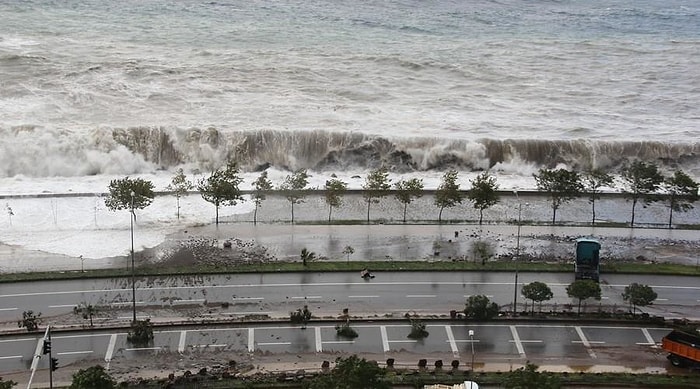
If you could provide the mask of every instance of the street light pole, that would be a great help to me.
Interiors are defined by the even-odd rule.
[[[472,355],[471,360],[471,370],[473,373],[474,369],[474,360],[475,356],[474,347],[474,339],[473,341],[474,334],[474,330],[469,330],[469,333],[471,348]]]
[[[516,245],[515,268],[514,290],[513,309],[513,316],[517,316],[517,305],[518,283],[518,266],[520,246],[521,222],[521,217],[522,203],[519,198],[517,191],[513,191],[518,202],[518,213],[517,232]]]
[[[133,321],[132,323],[136,324],[136,308],[135,285],[135,273],[134,244],[134,221],[135,217],[134,208],[134,200],[135,194],[132,190],[131,195],[131,213],[130,217],[131,245],[131,271],[132,293],[132,301]]]

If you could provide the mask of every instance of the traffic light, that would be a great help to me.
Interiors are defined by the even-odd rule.
[[[45,339],[43,343],[43,354],[49,354],[51,351],[51,341]]]
[[[50,363],[50,367],[51,371],[54,371],[58,369],[58,359],[56,358],[51,358]]]

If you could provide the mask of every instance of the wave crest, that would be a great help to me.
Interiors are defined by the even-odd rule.
[[[565,166],[580,170],[595,167],[615,171],[630,160],[637,159],[656,162],[666,169],[682,169],[691,173],[698,172],[700,144],[641,141],[538,140],[491,139],[469,140],[430,138],[390,138],[354,132],[300,131],[222,131],[214,127],[182,129],[160,127],[100,128],[85,132],[48,130],[32,126],[23,126],[0,130],[3,141],[0,147],[0,175],[8,177],[19,175],[34,177],[109,174],[134,174],[186,165],[205,171],[220,168],[230,158],[237,160],[246,171],[256,171],[270,166],[286,170],[304,168],[315,171],[364,170],[384,165],[394,172],[461,170],[475,171],[493,168],[517,173],[524,163],[532,168]]]

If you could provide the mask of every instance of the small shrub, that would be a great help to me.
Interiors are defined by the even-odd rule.
[[[138,320],[132,323],[131,328],[127,336],[127,341],[133,345],[140,347],[148,346],[152,342],[153,338],[153,330],[152,325],[149,318],[145,320]]]
[[[337,325],[336,325],[335,329],[336,327],[337,336],[352,339],[356,338],[360,335],[351,327],[349,322],[345,322],[345,323]]]
[[[22,319],[18,321],[18,327],[22,328],[23,326],[28,332],[32,332],[37,330],[41,321],[40,316],[41,318],[41,313],[35,314],[32,310],[28,310],[23,312]]]
[[[297,309],[296,311],[290,312],[290,321],[295,324],[302,324],[302,329],[306,328],[307,323],[311,320],[312,315],[306,304],[302,309]]]
[[[413,339],[422,339],[428,336],[429,332],[426,329],[426,325],[422,322],[418,320],[411,319],[411,332],[409,333],[408,338]]]

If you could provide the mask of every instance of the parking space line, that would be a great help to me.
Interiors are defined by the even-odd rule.
[[[322,346],[321,328],[319,327],[315,327],[314,329],[315,334],[316,350],[317,353],[321,353],[323,351]]]
[[[9,311],[16,310],[19,308],[15,307],[13,308],[0,308],[0,311]]]
[[[85,351],[81,351],[63,352],[58,352],[57,355],[65,355],[84,354],[88,354],[94,352],[91,350],[87,350]]]
[[[155,346],[157,347],[152,347],[134,348],[127,348],[124,350],[129,351],[138,351],[157,350],[161,350],[162,348],[163,347]]]
[[[253,352],[255,351],[254,338],[254,327],[253,329],[252,327],[248,329],[248,351],[252,353]]]
[[[320,299],[323,297],[321,296],[294,296],[290,298],[293,299]]]
[[[386,326],[380,326],[380,331],[382,340],[382,344],[384,352],[388,352],[390,350],[387,332],[386,330]]]
[[[1,355],[0,360],[11,359],[16,359],[24,357],[21,355],[17,355],[15,356],[2,356]]]
[[[519,335],[515,326],[511,325],[510,327],[509,325],[512,334],[513,340],[514,341],[519,354],[522,359],[526,358],[526,355],[521,341]]]
[[[192,347],[201,348],[207,348],[211,347],[212,348],[216,348],[220,347],[222,348],[227,346],[227,344],[199,344],[195,345],[192,345]]]
[[[115,303],[111,303],[110,306],[129,306],[134,304],[131,302],[113,302]],[[140,301],[136,301],[136,305],[144,305],[145,303],[146,302]],[[73,306],[75,306],[74,304]]]
[[[459,357],[459,353],[457,345],[454,336],[451,326],[447,325],[446,324],[445,328],[449,344],[454,357],[457,358]]]
[[[414,343],[418,342],[418,340],[391,340],[390,343]]]
[[[186,340],[186,335],[187,331],[186,330],[182,330],[180,334],[180,336],[178,348],[178,352],[182,354],[185,350]]]
[[[581,342],[586,349],[589,355],[592,359],[597,359],[597,355],[595,353],[592,349],[590,344],[582,330],[580,326],[575,326],[574,328],[578,335],[581,340]]]
[[[664,298],[659,298],[655,299],[655,301],[668,301],[668,299]]]
[[[110,339],[106,353],[104,359],[107,365],[106,368],[109,369],[109,364],[111,361],[113,354],[117,338],[117,334],[112,334],[110,338]]]
[[[353,344],[356,342],[353,340],[346,340],[344,341],[325,341],[322,343],[329,344]]]
[[[278,345],[291,345],[291,342],[264,342],[262,343],[258,343],[259,346],[263,346]]]
[[[649,345],[653,347],[654,348],[658,348],[658,347],[652,336],[650,334],[647,328],[641,328],[641,330],[647,341],[647,343],[638,343],[636,344],[643,345]]]
[[[232,300],[236,301],[237,300],[245,301],[246,300],[264,300],[264,297],[232,297]]]

